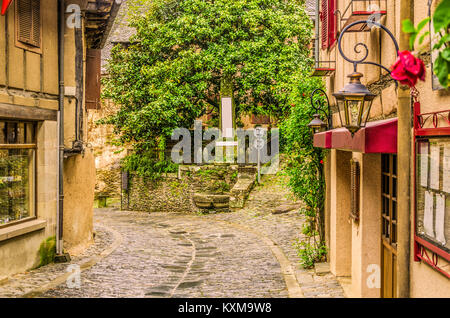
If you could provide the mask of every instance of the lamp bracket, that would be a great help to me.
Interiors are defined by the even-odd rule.
[[[367,61],[366,60],[369,54],[369,50],[366,44],[359,42],[354,46],[354,51],[359,54],[361,51],[361,47],[364,51],[364,56],[360,59],[356,59],[354,60],[347,57],[344,53],[342,49],[342,39],[347,30],[352,27],[359,24],[367,24],[375,26],[380,28],[388,34],[392,40],[394,44],[396,49],[396,54],[398,58],[399,46],[392,32],[383,25],[379,23],[372,20],[359,20],[361,21],[356,21],[346,26],[342,31],[339,36],[338,41],[338,49],[341,56],[347,61],[353,64],[354,68],[354,72],[357,72],[357,65],[362,64],[378,66],[386,71],[391,75],[391,71],[386,67],[380,64],[375,62]]]
[[[330,105],[328,97],[326,93],[323,89],[317,88],[311,93],[310,98],[312,108],[317,112],[315,113],[321,113],[326,117],[327,121],[328,128],[329,130],[333,128],[332,120],[332,116],[330,108]],[[319,99],[314,100],[314,96],[319,93],[327,98],[326,99],[326,105],[323,100]]]

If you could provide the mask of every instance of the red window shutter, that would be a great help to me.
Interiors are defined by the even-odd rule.
[[[86,56],[86,87],[85,91],[86,109],[100,109],[100,96],[101,82],[100,84],[101,76],[101,49],[88,49]]]
[[[337,18],[335,14],[334,13],[336,9],[336,0],[328,0],[328,38],[327,45],[329,49],[336,41],[337,28]]]
[[[329,0],[321,0],[321,42],[322,48],[323,50],[327,49],[328,45],[328,4]]]

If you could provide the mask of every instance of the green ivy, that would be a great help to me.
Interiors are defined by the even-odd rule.
[[[313,146],[313,135],[311,130],[308,126],[315,112],[311,106],[310,95],[315,88],[323,88],[323,83],[320,79],[308,77],[306,71],[298,80],[298,84],[293,91],[290,97],[291,105],[291,111],[289,115],[280,125],[281,148],[287,159],[286,171],[290,178],[289,185],[294,195],[306,204],[306,208],[300,211],[305,215],[308,223],[303,232],[307,239],[296,244],[302,265],[306,268],[312,267],[315,262],[323,261],[326,254],[324,232],[324,214],[325,182],[323,172],[323,161],[325,157],[325,151]],[[324,100],[324,96],[316,97]]]

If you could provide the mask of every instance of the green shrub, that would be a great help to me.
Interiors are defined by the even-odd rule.
[[[301,241],[297,240],[294,244],[294,246],[297,250],[297,254],[300,258],[300,262],[303,267],[307,269],[313,268],[315,263],[324,261],[326,257],[327,253],[327,247],[323,244],[316,245],[316,242],[311,243],[310,241]]]

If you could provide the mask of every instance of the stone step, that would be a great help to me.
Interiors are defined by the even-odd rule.
[[[234,186],[231,190],[230,205],[230,207],[235,208],[243,208],[246,200],[255,183],[255,177],[253,174],[253,178],[239,178]]]
[[[218,208],[220,209],[229,207],[230,197],[230,195],[222,194],[211,194],[199,193],[195,193],[193,197],[194,204],[199,208],[204,209],[211,209]]]
[[[326,262],[321,262],[323,263],[315,263],[314,267],[315,273],[316,275],[321,276],[325,275],[329,273],[330,273],[330,264]]]

